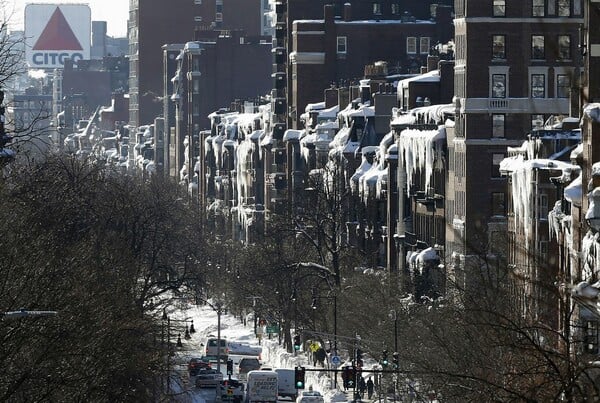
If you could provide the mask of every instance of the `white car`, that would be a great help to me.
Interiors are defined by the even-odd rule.
[[[296,399],[296,403],[324,403],[324,398],[319,391],[307,390],[307,391],[303,391]]]

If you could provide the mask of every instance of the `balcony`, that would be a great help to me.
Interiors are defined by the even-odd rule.
[[[570,108],[568,98],[467,98],[462,100],[460,111],[462,113],[533,113],[555,114],[563,114],[568,115]]]

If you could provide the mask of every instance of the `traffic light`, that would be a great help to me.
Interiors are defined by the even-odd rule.
[[[387,350],[383,350],[382,353],[382,357],[381,362],[382,366],[386,367],[387,366],[389,362],[388,361],[388,354]]]
[[[393,365],[395,369],[398,369],[399,367],[399,356],[398,352],[394,352],[393,355]]]
[[[232,375],[233,373],[233,360],[229,359],[227,361],[227,375]]]
[[[300,351],[301,343],[300,337],[301,336],[298,335],[294,336],[294,340],[293,342],[294,346],[294,350],[298,351],[299,349]]]
[[[355,367],[351,366],[348,366],[343,368],[343,378],[348,388],[353,388],[355,387],[356,377],[356,371]]]
[[[361,349],[359,348],[357,348],[356,353],[356,364],[360,366],[364,365],[363,364],[363,353]]]
[[[305,381],[305,368],[303,367],[295,367],[294,380],[295,378],[295,388],[298,389],[304,389]]]

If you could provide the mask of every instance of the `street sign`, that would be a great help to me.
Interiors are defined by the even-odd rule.
[[[266,332],[269,333],[279,333],[279,326],[277,325],[270,325],[266,327]]]
[[[331,356],[330,360],[333,365],[338,366],[340,365],[341,361],[340,357],[336,355],[332,356]]]

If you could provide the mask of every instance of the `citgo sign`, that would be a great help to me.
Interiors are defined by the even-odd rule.
[[[25,9],[25,35],[27,43],[26,50],[26,59],[30,68],[41,68],[46,69],[63,67],[65,59],[70,59],[76,63],[79,59],[90,59],[91,35],[91,11],[88,5],[82,4],[28,4]]]

